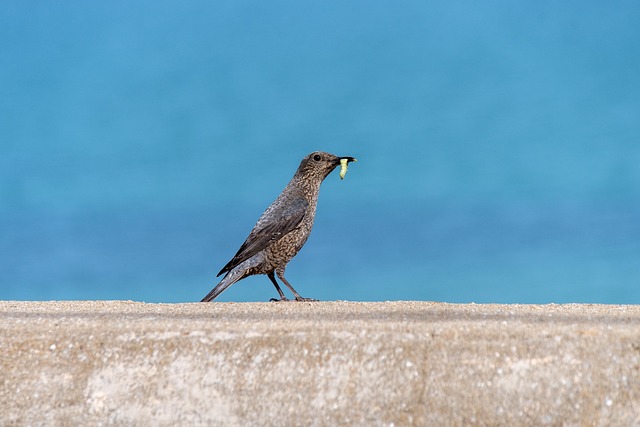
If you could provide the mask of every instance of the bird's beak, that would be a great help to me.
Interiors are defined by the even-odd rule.
[[[357,162],[357,159],[353,157],[347,156],[343,156],[345,157],[340,157],[339,160],[341,161],[346,159],[347,161],[347,163],[352,162]]]

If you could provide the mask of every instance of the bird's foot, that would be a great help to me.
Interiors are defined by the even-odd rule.
[[[319,300],[311,298],[297,297],[293,300],[291,300],[285,297],[280,298],[282,299],[271,298],[269,302],[316,302]]]

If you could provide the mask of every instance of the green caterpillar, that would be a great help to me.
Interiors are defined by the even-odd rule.
[[[341,169],[339,174],[341,179],[345,179],[344,178],[347,172],[348,167],[348,163],[350,160],[351,159],[344,158],[342,159],[340,159]],[[356,161],[354,158],[352,161]]]

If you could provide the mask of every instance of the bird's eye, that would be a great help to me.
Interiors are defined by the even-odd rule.
[[[318,154],[317,154],[313,156],[313,158],[315,161],[319,161],[321,160],[321,156]]]

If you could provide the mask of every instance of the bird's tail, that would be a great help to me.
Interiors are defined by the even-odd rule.
[[[229,275],[225,275],[225,276],[200,302],[208,302],[212,301],[231,285],[236,282],[229,280],[228,281]]]
[[[200,302],[209,302],[213,300],[231,285],[244,278],[255,273],[255,268],[263,262],[263,257],[261,254],[257,254],[241,263],[228,272],[223,278]]]
[[[220,282],[200,301],[203,302],[208,302],[212,301],[230,286],[238,281],[245,276],[235,269],[226,274]]]

